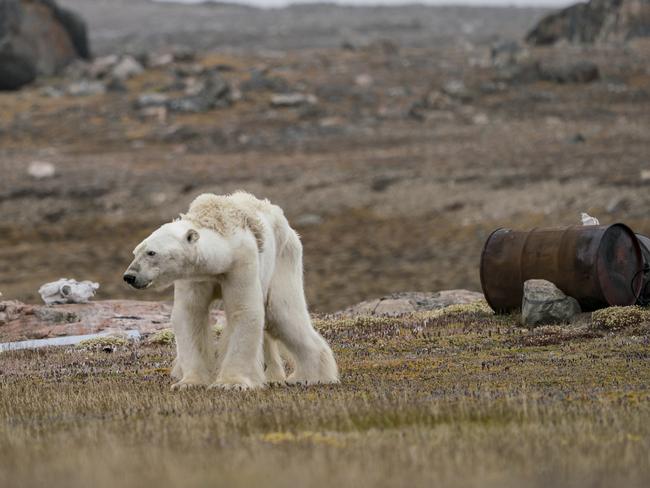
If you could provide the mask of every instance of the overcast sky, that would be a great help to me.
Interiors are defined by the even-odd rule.
[[[555,0],[419,0],[339,0],[331,3],[366,5],[380,4],[385,5],[408,4],[419,3],[433,5],[494,5],[501,6],[505,5],[526,6],[548,6],[559,7],[566,6],[579,2],[577,1]],[[271,7],[282,6],[292,3],[314,3],[314,0],[225,0],[234,3],[241,3],[254,5],[264,7]],[[206,0],[155,0],[180,3],[201,3]]]

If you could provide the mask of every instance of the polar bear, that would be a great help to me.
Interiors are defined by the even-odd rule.
[[[297,233],[290,226],[281,208],[243,191],[225,196],[202,194],[191,203],[188,213],[156,230],[134,249],[134,259],[123,276],[124,281],[136,289],[152,288],[163,289],[174,284],[174,303],[170,320],[176,337],[177,355],[172,374],[178,381],[171,388],[180,389],[197,385],[208,385],[212,387],[246,389],[262,387],[268,382],[286,381],[279,345],[289,354],[294,370],[286,380],[290,383],[336,383],[339,379],[335,358],[328,344],[313,327],[307,308],[303,286],[302,246]],[[216,359],[209,325],[209,309],[213,301],[223,298],[227,323],[217,343]]]

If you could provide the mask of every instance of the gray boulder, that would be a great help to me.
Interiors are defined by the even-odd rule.
[[[524,284],[522,307],[522,325],[535,327],[533,326],[563,323],[567,323],[577,314],[581,312],[580,306],[576,299],[566,295],[550,281],[534,279],[532,280],[527,280]]]
[[[68,64],[79,57],[86,58],[90,57],[85,24],[82,19],[72,12],[57,6],[53,0],[0,0],[0,90],[14,90],[32,81],[39,75],[49,76],[59,72]]]

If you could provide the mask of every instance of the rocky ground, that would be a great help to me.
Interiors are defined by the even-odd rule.
[[[116,300],[94,301],[87,303],[71,303],[52,305],[30,305],[15,300],[11,301],[0,301],[0,344],[32,340],[49,339],[68,336],[76,336],[102,333],[120,336],[129,331],[137,331],[141,337],[147,337],[158,332],[170,329],[171,307],[169,303],[126,300]],[[398,293],[353,305],[337,313],[336,317],[377,316],[394,316],[441,309],[453,305],[464,305],[483,300],[483,296],[479,293],[462,290],[447,290],[439,292]],[[226,324],[225,315],[217,304],[212,308],[212,322],[218,327],[222,327]]]
[[[488,233],[498,226],[521,227],[578,223],[581,210],[600,217],[602,223],[624,221],[640,232],[650,231],[647,221],[649,170],[650,74],[647,67],[650,45],[639,39],[623,45],[528,47],[507,40],[521,40],[543,12],[539,10],[407,7],[353,9],[316,6],[267,11],[231,6],[194,7],[94,1],[62,1],[87,17],[93,50],[101,57],[92,64],[75,64],[58,78],[45,79],[18,92],[0,92],[0,289],[5,298],[37,303],[39,285],[63,277],[100,282],[98,298],[167,299],[170,295],[134,294],[122,285],[121,276],[134,246],[154,228],[178,215],[199,192],[227,192],[242,188],[280,204],[304,239],[307,294],[314,311],[333,311],[362,300],[404,290],[479,289],[478,263],[481,247]]]

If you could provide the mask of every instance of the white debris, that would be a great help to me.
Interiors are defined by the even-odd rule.
[[[596,225],[600,225],[600,223],[598,219],[589,215],[588,213],[582,212],[581,215],[582,225],[585,226]]]
[[[56,168],[52,163],[40,161],[34,161],[29,164],[28,170],[28,174],[33,178],[38,179],[44,179],[53,177],[56,173]]]
[[[87,303],[95,294],[100,285],[96,282],[86,281],[79,282],[73,279],[62,278],[57,281],[45,284],[40,287],[38,291],[46,305],[69,303]]]

